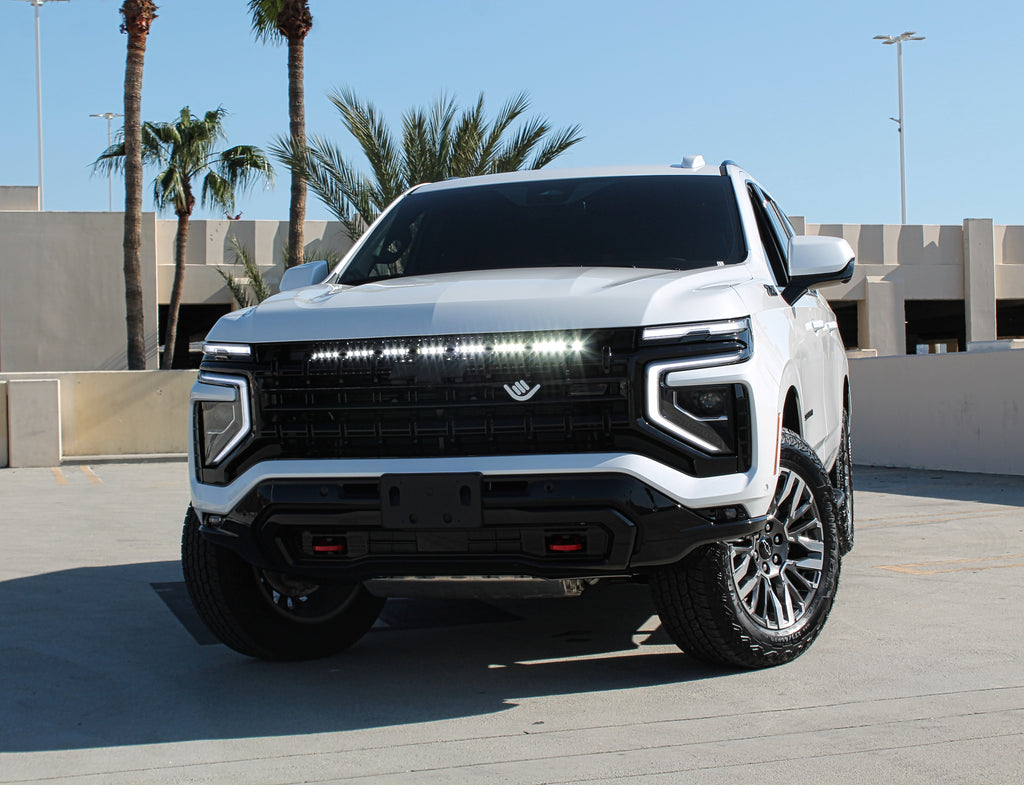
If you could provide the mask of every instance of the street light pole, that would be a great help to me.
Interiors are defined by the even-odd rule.
[[[42,211],[43,207],[43,152],[42,141],[43,135],[42,120],[41,66],[40,43],[40,22],[39,9],[45,2],[64,1],[68,0],[22,0],[30,3],[34,7],[35,27],[36,83],[37,113],[38,162],[37,210]]]
[[[901,223],[906,225],[906,188],[905,165],[905,146],[902,67],[902,41],[919,40],[925,40],[925,36],[918,36],[912,31],[907,31],[897,36],[877,35],[873,40],[881,40],[884,45],[897,45],[898,95],[898,118],[888,118],[897,123],[899,136],[900,150],[901,213]]]
[[[122,114],[110,112],[104,112],[106,113],[91,114],[88,116],[106,119],[107,123],[108,149],[112,144],[112,130],[111,123],[112,119],[125,116]],[[109,176],[109,211],[113,212],[113,170],[111,169]]]

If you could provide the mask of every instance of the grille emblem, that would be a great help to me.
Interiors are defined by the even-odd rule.
[[[533,397],[540,389],[539,383],[531,388],[528,382],[524,380],[520,380],[515,382],[512,386],[504,385],[505,390],[514,400],[521,401],[526,401]]]

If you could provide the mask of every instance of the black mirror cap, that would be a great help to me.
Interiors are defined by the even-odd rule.
[[[855,259],[851,259],[841,271],[834,273],[799,276],[791,279],[783,291],[783,297],[786,302],[791,305],[808,290],[814,287],[826,284],[849,283],[852,279],[855,267]]]

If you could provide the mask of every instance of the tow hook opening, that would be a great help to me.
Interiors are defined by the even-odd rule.
[[[547,536],[545,542],[547,551],[551,553],[563,553],[586,552],[586,536],[582,534],[553,534]]]

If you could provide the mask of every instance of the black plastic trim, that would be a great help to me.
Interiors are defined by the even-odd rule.
[[[588,474],[485,477],[482,482],[481,526],[440,525],[395,527],[382,525],[380,486],[376,481],[316,480],[270,480],[260,484],[215,526],[205,525],[201,531],[212,541],[229,548],[257,567],[325,581],[363,580],[391,576],[518,575],[553,578],[635,574],[660,565],[674,563],[701,544],[744,537],[759,529],[764,517],[719,523],[708,512],[688,509],[636,478],[617,474]],[[344,542],[344,549],[318,554],[308,545],[314,541]],[[569,537],[584,547],[567,552],[549,547]]]

